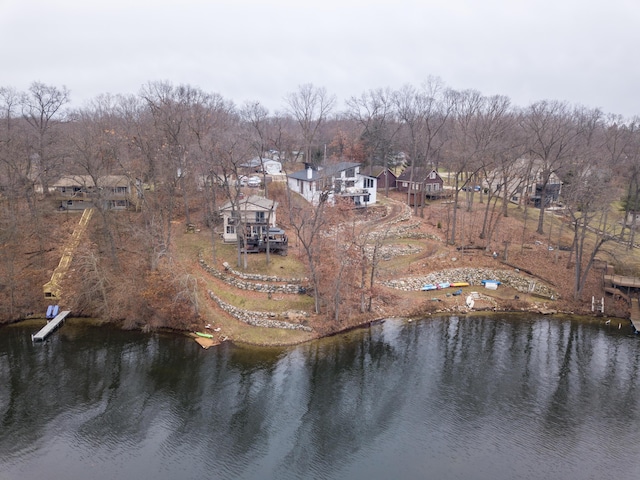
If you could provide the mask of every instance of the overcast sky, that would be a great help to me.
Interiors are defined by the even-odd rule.
[[[486,95],[508,95],[516,106],[525,106],[537,100],[560,100],[630,117],[640,113],[640,29],[640,3],[636,0],[261,0],[0,0],[0,86],[26,90],[33,81],[68,87],[75,107],[102,93],[136,94],[147,81],[169,81],[174,84],[189,84],[238,103],[257,100],[273,111],[284,109],[284,95],[309,82],[336,95],[340,102],[369,90],[381,87],[399,88],[406,83],[418,86],[430,76],[440,77],[447,86],[457,89],[475,89]]]

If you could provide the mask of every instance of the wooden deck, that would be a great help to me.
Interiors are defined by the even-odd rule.
[[[69,315],[70,311],[61,311],[56,317],[51,320],[47,321],[47,324],[39,331],[31,336],[32,341],[38,341],[42,342],[62,324],[65,318]]]
[[[640,307],[637,298],[632,298],[631,301],[630,319],[633,326],[636,332],[636,333],[640,332]]]
[[[623,287],[640,288],[640,278],[635,277],[631,277],[619,275],[605,275],[604,277],[605,283],[609,282],[612,286]]]

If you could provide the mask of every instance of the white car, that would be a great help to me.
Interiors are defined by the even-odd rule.
[[[259,187],[261,183],[261,181],[260,177],[256,176],[252,176],[248,178],[247,182],[247,186],[250,187]]]

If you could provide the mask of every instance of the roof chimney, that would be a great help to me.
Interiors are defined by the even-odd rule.
[[[313,173],[312,168],[310,164],[307,164],[306,169],[306,176],[308,180],[311,180],[313,175]]]

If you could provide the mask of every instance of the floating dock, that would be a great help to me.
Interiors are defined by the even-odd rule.
[[[62,324],[64,320],[70,313],[70,311],[62,311],[56,315],[53,319],[49,320],[45,326],[39,331],[31,336],[33,342],[37,341],[42,342]]]

